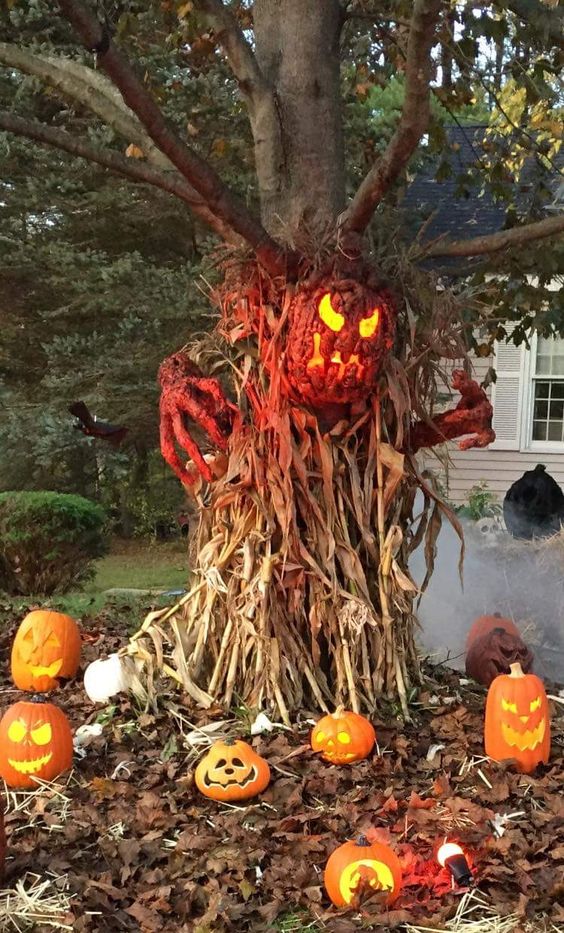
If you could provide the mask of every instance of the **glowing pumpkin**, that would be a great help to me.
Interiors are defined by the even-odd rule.
[[[315,406],[336,403],[348,403],[362,399],[375,389],[383,357],[393,344],[395,314],[390,294],[376,283],[362,283],[356,279],[328,277],[321,283],[317,281],[301,286],[292,303],[286,353],[286,365],[289,382],[303,400]]]
[[[495,678],[488,691],[485,715],[485,754],[497,761],[512,759],[516,761],[519,770],[526,773],[532,773],[540,762],[547,763],[550,755],[550,716],[547,697],[542,681],[535,674],[525,674],[519,663],[513,663],[509,674],[502,674]]]
[[[11,671],[14,682],[19,689],[29,691],[44,692],[57,688],[59,678],[71,678],[76,675],[80,660],[81,641],[80,632],[75,621],[67,615],[52,610],[36,610],[29,613],[20,624],[13,645],[11,659]]]
[[[194,777],[197,788],[207,797],[222,802],[231,802],[249,799],[262,792],[270,783],[270,769],[268,763],[248,744],[240,740],[227,739],[213,743],[209,751],[197,766]]]
[[[320,753],[323,759],[334,764],[346,764],[366,758],[372,750],[376,741],[376,733],[371,723],[364,717],[358,714],[339,707],[335,713],[324,716],[316,725],[312,732],[311,739],[311,746],[314,751]]]
[[[371,843],[362,835],[357,841],[349,841],[340,846],[332,853],[327,862],[324,874],[324,885],[330,899],[335,906],[342,907],[349,905],[362,890],[370,888],[387,892],[386,905],[391,904],[399,895],[402,883],[402,872],[400,862],[391,848],[381,843]]]
[[[60,708],[37,697],[16,703],[8,709],[0,721],[0,775],[11,788],[33,788],[37,786],[37,778],[49,782],[71,767],[73,755],[73,738],[67,718]]]

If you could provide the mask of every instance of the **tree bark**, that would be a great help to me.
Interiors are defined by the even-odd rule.
[[[302,234],[313,239],[332,227],[343,207],[345,198],[344,151],[341,107],[339,39],[342,22],[342,11],[338,0],[287,0],[283,5],[277,0],[255,0],[254,17],[257,60],[263,76],[272,89],[277,107],[279,123],[275,146],[261,137],[270,120],[255,126],[256,165],[261,202],[262,222],[270,234],[287,243],[295,242]]]

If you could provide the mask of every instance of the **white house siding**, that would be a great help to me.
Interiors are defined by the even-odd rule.
[[[518,449],[520,444],[514,428],[523,424],[520,409],[527,363],[525,349],[518,350],[511,345],[500,347],[497,357],[473,359],[473,376],[479,382],[483,381],[490,367],[494,365],[498,373],[498,381],[493,390],[494,402],[494,423],[498,438],[493,446],[483,449],[460,450],[455,442],[447,444],[450,460],[445,468],[431,452],[421,451],[421,462],[439,475],[449,499],[456,504],[467,503],[471,489],[483,482],[501,502],[510,485],[514,482],[527,470],[533,469],[538,463],[543,463],[560,486],[564,488],[564,452]],[[492,389],[488,388],[488,396],[492,397]],[[441,457],[444,453],[444,447],[440,449]],[[452,404],[456,403],[458,397],[454,397]],[[495,403],[496,391],[499,404]]]

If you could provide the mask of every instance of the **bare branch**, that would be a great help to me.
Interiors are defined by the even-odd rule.
[[[277,274],[284,270],[285,258],[282,249],[270,236],[242,202],[227,188],[214,170],[194,150],[181,140],[144,85],[137,77],[127,61],[108,38],[94,15],[78,0],[59,0],[59,8],[76,30],[86,48],[92,50],[98,49],[97,62],[119,90],[125,102],[135,113],[151,138],[178,170],[203,198],[214,215],[238,233],[254,250],[258,260],[270,273]]]
[[[39,78],[60,92],[63,97],[88,108],[129,142],[133,143],[143,150],[149,162],[161,168],[174,169],[172,164],[153,142],[132,110],[126,106],[121,96],[109,79],[99,72],[67,58],[38,54],[28,49],[0,42],[0,62],[25,73]]]
[[[362,232],[368,224],[374,211],[390,187],[405,167],[428,126],[430,114],[430,83],[432,75],[432,64],[431,53],[442,0],[414,0],[413,11],[408,42],[405,78],[405,98],[399,124],[386,150],[377,161],[360,186],[351,204],[343,214],[340,223],[344,230]]]
[[[458,256],[473,256],[489,254],[508,248],[524,245],[535,240],[556,236],[564,231],[564,214],[559,214],[540,221],[486,235],[476,237],[465,240],[448,242],[441,239],[425,249],[419,258]]]
[[[262,93],[270,93],[268,86],[259,67],[251,47],[247,41],[233,13],[224,6],[222,0],[194,0],[194,6],[204,14],[207,21],[216,35],[224,51],[232,71],[245,97],[251,102],[256,95]]]
[[[188,204],[192,211],[210,226],[224,239],[240,246],[241,242],[235,235],[233,231],[212,214],[199,194],[192,188],[178,172],[159,171],[143,160],[126,157],[117,152],[106,149],[100,149],[58,128],[47,126],[39,122],[22,118],[8,111],[0,111],[0,129],[51,146],[100,165],[135,182],[148,184],[166,191]]]

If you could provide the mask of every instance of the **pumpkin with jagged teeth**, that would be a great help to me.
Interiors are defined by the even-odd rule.
[[[59,679],[75,677],[80,661],[81,640],[79,628],[72,618],[62,613],[49,610],[34,610],[25,617],[18,628],[12,649],[11,664],[12,677],[18,689],[37,692],[46,692],[57,687]]]
[[[44,701],[42,697],[33,697],[29,700],[16,703],[8,709],[0,721],[0,775],[10,788],[37,788],[37,780],[50,781],[72,766],[73,742],[71,730],[66,716],[58,707]]]
[[[501,674],[493,680],[488,692],[485,717],[485,751],[488,756],[496,761],[515,760],[518,770],[531,774],[539,764],[548,762],[550,754],[550,715],[548,701],[543,683],[536,675],[524,673],[519,663],[511,663],[509,674]]]

